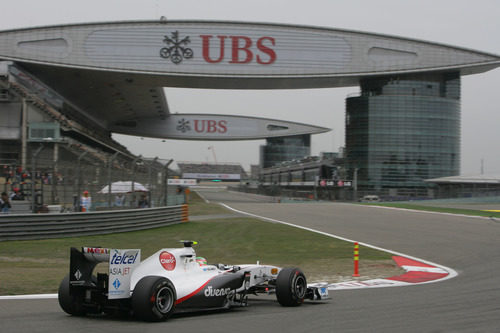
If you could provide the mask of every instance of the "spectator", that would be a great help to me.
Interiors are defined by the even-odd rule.
[[[146,194],[142,193],[140,198],[138,202],[138,207],[141,208],[147,208],[149,207],[149,203],[147,199]]]
[[[83,212],[87,212],[90,211],[91,205],[91,196],[90,196],[88,191],[86,189],[83,193],[83,195],[80,200],[81,211]]]
[[[118,193],[115,198],[115,205],[116,207],[120,207],[124,206],[125,202],[125,195],[124,197],[123,193]]]
[[[6,214],[8,213],[11,206],[9,199],[9,198],[6,192],[2,192],[1,194],[0,201],[0,207],[1,213]]]
[[[5,179],[6,183],[9,182],[10,176],[10,174],[9,167],[6,165],[3,166],[3,170],[2,177],[6,178]]]
[[[10,198],[12,200],[24,200],[24,194],[19,188],[15,187],[13,188],[13,192]]]

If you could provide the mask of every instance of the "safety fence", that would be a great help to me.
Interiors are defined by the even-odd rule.
[[[96,211],[111,209],[131,209],[149,207],[173,206],[185,203],[183,188],[176,186],[168,186],[167,178],[176,176],[168,167],[171,160],[137,157],[121,154],[112,155],[75,142],[67,137],[63,142],[53,143],[29,143],[27,150],[27,157],[24,163],[14,154],[15,159],[7,159],[10,155],[0,148],[0,192],[5,192],[11,199],[11,205],[26,206],[25,213],[50,212],[47,206],[54,205],[59,206],[62,212],[78,212],[83,210],[82,200],[89,200],[90,204],[84,210]],[[129,184],[127,189],[115,190],[115,183]],[[28,207],[15,200],[31,202]]]
[[[131,231],[155,228],[188,221],[188,205],[178,205],[178,206],[155,208],[121,210],[97,212],[79,213],[33,214],[16,214],[0,215],[0,241],[56,238],[103,234]]]

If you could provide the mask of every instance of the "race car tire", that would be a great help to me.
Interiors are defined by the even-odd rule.
[[[162,321],[168,319],[175,309],[176,293],[174,285],[169,279],[157,276],[148,276],[141,279],[136,285],[133,292],[131,301],[132,305],[132,309],[136,317],[142,320],[149,321]]]
[[[307,290],[307,284],[306,277],[300,269],[296,268],[283,268],[278,275],[276,282],[276,296],[279,303],[283,306],[298,306],[302,304],[304,300]]]
[[[58,299],[60,307],[68,314],[78,316],[82,316],[86,314],[86,310],[83,306],[83,297],[84,299],[83,289],[80,293],[76,290],[70,295],[70,290],[69,275],[66,275],[64,279],[61,282],[58,291]]]

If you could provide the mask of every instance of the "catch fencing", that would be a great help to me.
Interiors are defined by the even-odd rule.
[[[187,205],[180,205],[176,206],[156,208],[121,210],[99,212],[79,213],[35,214],[23,214],[17,215],[12,214],[0,215],[0,241],[56,238],[113,233],[140,230],[160,227],[188,221],[188,209]]]
[[[0,152],[0,191],[5,192],[14,197],[11,201],[13,208],[12,213],[22,213],[17,207],[28,207],[28,209],[23,209],[25,213],[50,212],[57,210],[64,212],[80,212],[82,193],[87,190],[92,202],[90,211],[97,211],[115,209],[132,209],[143,207],[142,203],[146,202],[146,207],[157,207],[179,205],[185,203],[185,197],[181,187],[173,186],[168,186],[167,178],[174,176],[173,171],[168,169],[169,161],[156,158],[145,158],[119,153],[113,155],[78,143],[66,137],[63,142],[43,143],[30,143],[27,148],[26,158],[21,159],[15,154],[10,154],[16,158],[9,160],[7,152]],[[102,189],[106,186],[117,181],[125,181],[137,183],[144,186],[148,191],[138,192],[139,185],[132,191],[125,193],[123,198],[118,198],[117,193],[102,193]],[[18,196],[13,195],[17,192]]]

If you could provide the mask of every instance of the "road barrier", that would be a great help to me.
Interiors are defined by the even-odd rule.
[[[188,216],[187,205],[180,205],[158,208],[135,209],[127,210],[78,213],[38,214],[16,214],[0,215],[0,241],[56,238],[89,235],[105,234],[139,230],[155,228],[188,221]]]

